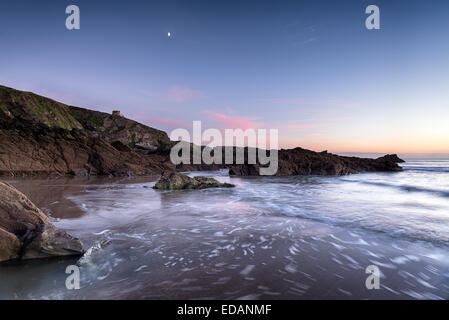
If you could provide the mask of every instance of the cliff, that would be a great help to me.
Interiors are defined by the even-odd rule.
[[[75,107],[71,107],[71,112],[76,120],[80,123],[85,130],[89,132],[92,136],[99,137],[109,142],[119,141],[146,154],[155,153],[165,153],[169,152],[171,146],[171,142],[167,134],[163,131],[152,128],[118,115],[114,115],[96,111]]]
[[[51,99],[40,96],[30,92],[25,92],[2,86],[0,86],[0,123],[11,122],[15,120],[21,120],[33,123],[40,123],[50,127],[57,127],[69,130],[76,129],[83,129],[82,125],[75,118],[69,106],[55,101]]]
[[[43,124],[49,127],[56,127],[68,130],[77,129],[83,129],[88,132],[93,137],[99,137],[110,143],[118,140],[124,144],[144,150],[148,153],[159,152],[165,153],[170,150],[171,144],[169,137],[164,131],[158,130],[144,125],[124,117],[67,105],[45,97],[40,96],[30,92],[25,92],[2,86],[0,86],[0,116],[0,123],[13,120],[25,121],[36,124]]]
[[[166,133],[137,123],[125,118],[116,119],[103,113],[72,107],[32,93],[20,91],[0,86],[0,175],[16,176],[21,175],[55,174],[60,175],[70,174],[75,175],[141,175],[161,172],[173,167],[166,163],[167,159],[157,155],[147,157],[128,146],[135,146],[134,138],[151,152],[167,152],[170,141]],[[96,126],[87,119],[103,119]],[[120,130],[113,130],[118,125],[126,129]]]

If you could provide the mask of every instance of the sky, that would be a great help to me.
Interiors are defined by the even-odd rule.
[[[391,153],[449,153],[449,1],[360,0],[354,1],[317,0],[273,1],[174,0],[122,1],[84,0],[33,1],[14,0],[0,4],[0,84],[40,94],[68,104],[106,112],[118,109],[127,117],[168,132],[176,128],[191,128],[193,120],[200,120],[207,128],[278,129],[280,147],[289,148],[299,146],[317,151]],[[80,8],[80,30],[66,30],[66,7],[72,3]],[[373,3],[380,8],[380,30],[367,30],[365,8]]]

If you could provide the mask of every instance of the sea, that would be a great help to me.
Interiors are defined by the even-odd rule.
[[[77,258],[56,258],[0,264],[0,299],[449,299],[449,160],[429,159],[411,159],[400,165],[405,169],[400,172],[365,173],[343,176],[239,177],[230,177],[226,170],[207,172],[188,172],[190,176],[204,175],[235,184],[236,188],[174,191],[161,191],[152,189],[158,177],[115,178],[12,179],[8,181],[24,193],[49,215],[54,224],[82,240],[87,248],[107,238],[111,243],[94,253],[90,262],[79,267],[79,290],[67,285],[69,266],[76,265]],[[372,287],[373,281],[378,281],[378,287]]]

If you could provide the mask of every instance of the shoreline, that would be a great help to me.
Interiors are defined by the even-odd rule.
[[[240,214],[233,214],[212,199],[234,199],[232,191],[194,191],[154,192],[150,187],[155,180],[123,181],[119,184],[92,179],[68,184],[60,194],[54,192],[62,187],[60,181],[54,185],[47,180],[23,183],[29,187],[28,196],[50,210],[57,226],[81,238],[88,247],[104,237],[113,241],[97,258],[96,265],[83,280],[87,284],[86,291],[68,292],[62,287],[65,274],[61,273],[62,267],[72,260],[58,259],[17,263],[7,266],[1,265],[0,279],[2,274],[14,278],[19,274],[26,279],[29,266],[37,275],[57,272],[53,280],[61,284],[50,289],[44,280],[35,287],[47,292],[50,298],[76,299],[80,298],[95,299],[99,289],[105,299],[229,299],[385,299],[448,298],[449,294],[442,296],[442,287],[435,286],[435,281],[445,281],[445,271],[449,266],[446,250],[428,242],[411,241],[376,232],[283,215],[260,215],[257,208],[247,207],[247,201],[233,202]],[[369,293],[364,286],[365,266],[374,263],[379,264],[385,277],[381,279],[382,290]],[[242,188],[252,185],[259,189],[265,178],[253,177],[249,179],[231,178]],[[72,207],[84,214],[65,216],[60,210]],[[211,212],[203,206],[204,213],[191,211],[199,200],[198,208],[205,205],[215,209]],[[418,275],[424,272],[432,278],[425,280]],[[123,197],[134,206],[126,208]],[[225,180],[230,178],[217,175],[216,179]],[[401,283],[404,279],[414,286]],[[20,188],[21,180],[14,183]],[[220,254],[216,256],[214,252],[218,248]],[[280,182],[286,178],[276,177]],[[121,283],[124,278],[130,283]]]

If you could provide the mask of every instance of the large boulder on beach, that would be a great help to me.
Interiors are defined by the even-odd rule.
[[[80,255],[84,252],[83,245],[80,240],[55,227],[50,221],[48,217],[38,208],[22,193],[12,186],[4,182],[0,182],[0,261],[4,261],[14,259],[30,259],[52,257],[57,256]]]
[[[235,187],[235,185],[227,183],[221,183],[215,179],[210,177],[197,176],[193,178],[181,173],[170,171],[164,171],[160,179],[153,188],[161,190],[170,190],[193,189],[200,189],[222,187],[227,188],[231,187]]]

